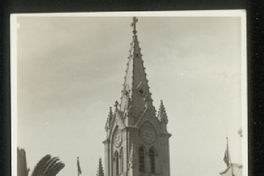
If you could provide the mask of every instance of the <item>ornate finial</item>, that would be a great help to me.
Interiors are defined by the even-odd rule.
[[[112,108],[111,106],[110,109],[107,119],[105,126],[105,129],[107,132],[110,126],[110,124],[112,120],[113,115]]]
[[[168,119],[166,111],[162,100],[160,102],[160,107],[158,113],[158,119],[163,123],[167,124],[168,123]]]
[[[139,20],[135,17],[133,17],[133,21],[131,25],[132,27],[133,25],[133,33],[136,34],[137,33],[136,28],[136,24],[138,21]]]
[[[118,101],[115,101],[115,105],[114,105],[117,110],[119,104]]]
[[[112,120],[113,115],[112,108],[111,106],[109,109],[109,113],[108,117],[110,119],[108,119],[110,123]]]

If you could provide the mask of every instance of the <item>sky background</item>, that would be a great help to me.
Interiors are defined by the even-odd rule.
[[[106,136],[104,127],[110,107],[116,100],[120,100],[129,50],[132,39],[131,17],[17,17],[17,75],[18,85],[17,89],[18,99],[18,146],[26,150],[28,165],[32,171],[36,163],[46,154],[58,157],[67,165],[57,176],[72,176],[77,175],[76,159],[80,156],[80,163],[84,176],[95,176],[97,171],[99,157],[104,157],[104,150],[102,142]],[[207,176],[216,176],[226,168],[223,159],[226,146],[226,136],[229,136],[229,145],[232,162],[241,163],[241,139],[238,134],[241,124],[241,17],[139,17],[139,21],[137,25],[139,40],[154,105],[158,111],[160,100],[163,100],[169,119],[168,130],[173,135],[170,139],[171,167],[171,175],[184,176],[202,175]]]

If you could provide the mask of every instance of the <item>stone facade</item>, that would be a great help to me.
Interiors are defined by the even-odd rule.
[[[106,133],[106,140],[103,142],[105,146],[105,163],[104,168],[106,176],[170,176],[170,166],[169,143],[169,139],[171,135],[167,130],[167,126],[168,120],[165,108],[162,101],[157,116],[155,108],[153,105],[148,83],[143,62],[136,29],[136,25],[137,19],[134,17],[132,25],[134,29],[133,32],[133,40],[130,48],[126,72],[121,98],[121,102],[116,102],[114,109],[110,108],[110,110],[105,127]]]

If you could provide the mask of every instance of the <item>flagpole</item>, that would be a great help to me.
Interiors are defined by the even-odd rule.
[[[77,157],[77,176],[80,176],[82,173],[79,161],[79,157]]]
[[[231,162],[231,168],[232,176],[235,176],[233,170],[233,166]]]
[[[77,157],[77,176],[79,176],[80,175],[78,166],[79,162],[79,157]]]
[[[227,141],[227,147],[229,160],[229,164],[231,168],[231,172],[232,176],[235,176],[233,170],[233,166],[231,161],[231,157],[229,151],[228,138],[229,137],[226,137]]]
[[[229,148],[228,137],[226,137],[227,141],[227,148],[228,154],[229,162],[231,165],[231,157],[229,152]]]

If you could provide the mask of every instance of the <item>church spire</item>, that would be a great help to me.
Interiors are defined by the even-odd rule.
[[[103,168],[101,158],[99,158],[99,164],[97,174],[96,176],[104,176]]]
[[[149,88],[148,81],[146,75],[145,69],[142,58],[141,50],[138,39],[136,27],[136,22],[137,24],[138,20],[135,16],[131,25],[133,28],[133,38],[129,52],[129,54],[126,72],[125,79],[123,86],[122,94],[121,98],[120,109],[124,114],[126,116],[131,117],[128,123],[135,123],[142,114],[147,108],[155,114],[155,109],[152,103],[153,102]],[[131,119],[133,115],[134,119],[132,121]]]

